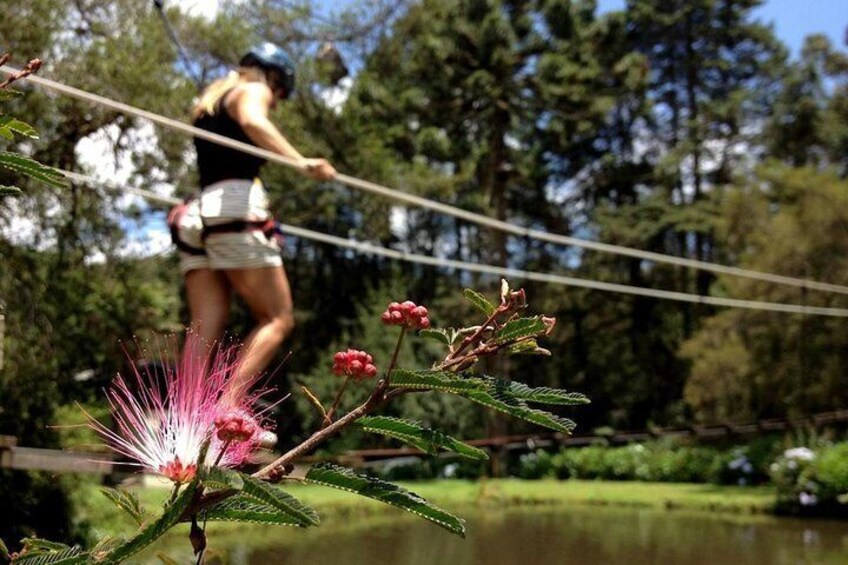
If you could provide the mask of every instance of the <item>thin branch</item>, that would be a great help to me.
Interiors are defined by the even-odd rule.
[[[346,375],[344,380],[337,393],[333,403],[330,409],[326,414],[325,418],[324,427],[332,423],[332,418],[340,402],[342,396],[348,384],[350,379],[350,375]]]
[[[327,413],[319,399],[305,385],[301,385],[301,390],[308,400],[316,409],[319,413],[323,421],[327,421],[328,417]]]

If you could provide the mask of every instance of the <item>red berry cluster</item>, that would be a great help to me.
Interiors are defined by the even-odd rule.
[[[250,440],[258,430],[259,428],[255,420],[249,415],[241,411],[232,411],[218,417],[214,421],[218,439],[225,442],[229,441],[242,442]]]
[[[418,306],[413,302],[408,300],[402,303],[393,302],[388,305],[387,309],[381,316],[381,320],[386,324],[403,326],[408,328],[427,329],[430,325],[427,308],[423,306]]]
[[[351,376],[356,380],[364,380],[376,376],[378,371],[376,366],[373,363],[373,357],[364,351],[349,349],[346,351],[341,351],[336,353],[333,358],[334,362],[333,369],[334,374]]]

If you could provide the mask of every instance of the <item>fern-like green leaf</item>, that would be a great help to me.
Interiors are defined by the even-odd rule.
[[[446,345],[450,345],[452,342],[450,334],[446,330],[440,329],[423,329],[419,331],[419,336],[437,341],[442,344]]]
[[[68,545],[60,542],[54,542],[49,540],[37,538],[25,538],[22,543],[26,551],[30,552],[43,551],[58,551],[71,548]]]
[[[545,387],[533,388],[523,383],[492,377],[478,377],[489,383],[489,387],[499,395],[509,395],[521,401],[553,405],[574,405],[589,404],[590,400],[583,393],[570,392],[560,389]]]
[[[127,513],[140,525],[143,523],[147,516],[147,514],[136,495],[129,491],[110,488],[104,488],[100,490],[109,500],[119,508],[123,510]]]
[[[388,504],[396,506],[430,521],[454,533],[464,537],[465,533],[464,521],[430,503],[416,494],[391,483],[356,473],[352,470],[326,463],[313,466],[307,473],[306,481],[358,494]]]
[[[33,160],[19,154],[7,152],[0,152],[0,168],[4,168],[23,175],[46,183],[59,188],[63,188],[66,186],[63,175],[54,169],[43,165]]]
[[[540,410],[528,407],[520,400],[509,394],[492,389],[488,391],[470,391],[460,395],[474,402],[546,428],[565,433],[570,433],[577,425],[571,420]]]
[[[102,559],[102,563],[119,563],[148,546],[179,522],[181,516],[191,503],[197,490],[199,482],[195,480],[187,484],[173,501],[166,505],[163,514],[154,520],[147,523],[131,538],[108,552]]]
[[[14,195],[15,196],[21,194],[22,192],[20,188],[14,186],[0,185],[0,196],[10,196]]]
[[[432,370],[414,371],[403,369],[396,369],[391,376],[390,386],[399,388],[430,389],[456,394],[471,391],[485,390],[488,386],[484,381],[474,378],[460,378],[457,374],[444,371]]]
[[[7,562],[10,558],[10,554],[7,547],[5,543],[1,538],[0,541],[0,558],[1,558]]]
[[[212,467],[203,471],[201,475],[201,481],[206,486],[212,486],[221,489],[230,489],[240,491],[244,488],[244,481],[241,474],[235,471],[218,467]]]
[[[81,565],[87,563],[89,559],[89,554],[84,552],[78,547],[70,547],[64,544],[33,538],[26,538],[24,542],[24,550],[11,562],[16,565]]]
[[[466,288],[463,292],[464,296],[476,307],[483,312],[486,316],[490,316],[495,312],[496,308],[485,296],[475,290]]]
[[[294,497],[277,487],[248,475],[242,474],[245,485],[242,492],[246,495],[289,515],[303,527],[318,525],[320,520],[316,512],[311,508],[302,503]]]
[[[261,524],[294,526],[303,527],[300,522],[288,514],[281,512],[274,507],[258,502],[254,499],[243,495],[236,495],[210,507],[204,511],[203,518],[209,521],[238,522],[245,522]]]
[[[37,132],[33,127],[26,123],[10,116],[4,116],[0,115],[0,135],[10,140],[14,139],[14,134],[16,134],[33,139],[38,139],[39,137]]]
[[[495,339],[495,343],[506,343],[528,337],[534,337],[545,331],[546,327],[541,317],[522,318],[511,320],[498,330]]]
[[[294,497],[275,486],[246,474],[227,469],[212,468],[204,479],[204,483],[240,491],[244,495],[264,505],[270,506],[278,512],[285,514],[292,520],[302,527],[317,525],[320,521],[317,513],[311,508],[305,505]]]
[[[364,417],[357,421],[354,426],[368,432],[382,435],[402,441],[432,455],[437,454],[440,448],[454,452],[466,458],[477,460],[485,460],[489,458],[485,450],[471,446],[441,432],[423,426],[415,422],[384,416],[374,416],[372,417]]]

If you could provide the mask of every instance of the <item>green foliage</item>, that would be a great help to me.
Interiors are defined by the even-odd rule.
[[[208,470],[204,478],[204,483],[238,491],[244,496],[266,508],[270,508],[274,512],[281,515],[278,519],[281,523],[288,523],[293,521],[296,525],[303,527],[318,525],[319,518],[315,511],[284,491],[277,487],[246,474],[231,470],[216,467]]]
[[[820,485],[820,494],[824,499],[836,500],[842,503],[846,503],[844,499],[848,496],[848,443],[840,443],[822,451],[813,464],[815,479]]]
[[[487,380],[476,378],[473,373],[461,377],[449,372],[436,370],[424,371],[399,370],[393,373],[390,385],[395,388],[431,389],[458,395],[479,404],[550,429],[566,433],[570,433],[576,425],[571,420],[526,406],[525,398],[538,402],[533,399],[534,391],[525,385],[515,384],[496,379]],[[544,401],[555,400],[559,403],[585,403],[585,399],[579,396],[569,397],[567,393],[554,393],[547,390],[540,390],[536,398],[548,398]]]
[[[489,458],[485,451],[466,444],[436,430],[424,427],[415,422],[382,416],[363,417],[355,423],[354,427],[372,433],[376,433],[402,441],[432,455],[436,455],[440,449],[452,451],[466,458],[477,460],[485,460]]]
[[[202,514],[203,521],[242,522],[271,525],[283,525],[301,527],[305,527],[302,519],[295,517],[288,511],[282,511],[276,506],[259,502],[257,498],[243,494],[239,494],[226,499],[204,510]]]
[[[495,306],[482,294],[472,289],[466,288],[463,292],[464,296],[476,307],[484,314],[487,316],[491,316],[495,311]]]
[[[64,176],[54,169],[45,166],[32,159],[15,153],[5,152],[0,152],[0,168],[2,168],[45,183],[55,187],[65,188]],[[9,190],[15,187],[4,187]]]
[[[521,456],[512,472],[518,477],[532,479],[546,478],[604,480],[725,484],[743,486],[767,483],[769,470],[775,456],[775,444],[773,440],[762,440],[749,445],[726,448],[682,445],[667,441],[656,441],[619,446],[596,445],[584,447],[564,448],[555,453],[539,450]]]
[[[136,495],[130,491],[111,488],[103,488],[100,492],[119,508],[129,514],[140,526],[148,518],[147,514]]]
[[[38,139],[39,137],[35,129],[31,126],[10,116],[6,116],[0,115],[0,137],[4,137],[7,141],[13,141],[15,138],[15,134],[30,138],[31,139]]]
[[[474,402],[512,416],[546,428],[565,433],[570,433],[577,425],[569,419],[540,410],[527,407],[524,402],[511,394],[506,388],[502,389],[493,386],[488,390],[477,390],[463,393],[462,396]]]
[[[741,310],[729,310],[714,315],[684,344],[681,353],[692,362],[691,373],[683,394],[699,419],[706,422],[806,415],[813,412],[840,409],[848,399],[843,386],[846,338],[837,319],[798,317],[784,319]],[[848,274],[848,243],[837,233],[848,219],[848,183],[831,172],[772,163],[757,170],[757,175],[714,195],[720,208],[717,237],[742,257],[743,266],[765,272],[775,272],[818,280],[843,280]],[[820,293],[806,297],[797,290],[775,286],[763,287],[756,282],[721,278],[720,285],[725,292],[740,297],[757,297],[774,301],[836,306],[843,304],[836,295]]]
[[[307,473],[306,481],[348,491],[392,505],[396,506],[430,521],[457,535],[465,537],[465,527],[463,521],[433,505],[417,495],[398,486],[384,481],[356,473],[350,470],[331,464],[321,464],[313,466]]]
[[[454,373],[436,370],[424,370],[416,371],[404,369],[396,369],[392,374],[390,386],[398,388],[421,389],[430,389],[453,394],[460,394],[471,391],[484,391],[487,387],[486,383],[480,379],[472,378],[461,378]]]
[[[508,321],[503,327],[499,329],[495,337],[495,343],[504,343],[516,341],[526,338],[535,336],[545,331],[545,326],[540,316],[529,318],[520,318]]]
[[[583,393],[568,392],[563,390],[546,387],[533,388],[521,383],[488,376],[479,376],[489,384],[490,389],[522,401],[554,405],[578,405],[589,404],[590,400]]]
[[[89,562],[90,556],[78,547],[70,547],[63,544],[35,538],[28,538],[23,541],[23,549],[18,556],[11,562],[17,565],[82,565]]]
[[[155,541],[172,527],[177,524],[185,511],[193,501],[196,492],[200,481],[194,480],[183,487],[175,499],[166,504],[162,515],[143,524],[136,534],[129,539],[112,548],[103,556],[97,556],[102,563],[121,563],[129,557],[140,551]]]

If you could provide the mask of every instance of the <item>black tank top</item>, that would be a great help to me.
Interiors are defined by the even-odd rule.
[[[266,161],[261,158],[238,151],[212,142],[194,137],[194,143],[197,154],[197,160],[200,178],[200,184],[202,188],[222,180],[233,179],[244,179],[251,180],[257,177],[260,168]],[[223,102],[231,90],[223,95],[217,105],[215,114],[211,115],[204,113],[193,122],[196,127],[255,146],[238,123],[228,114]]]

